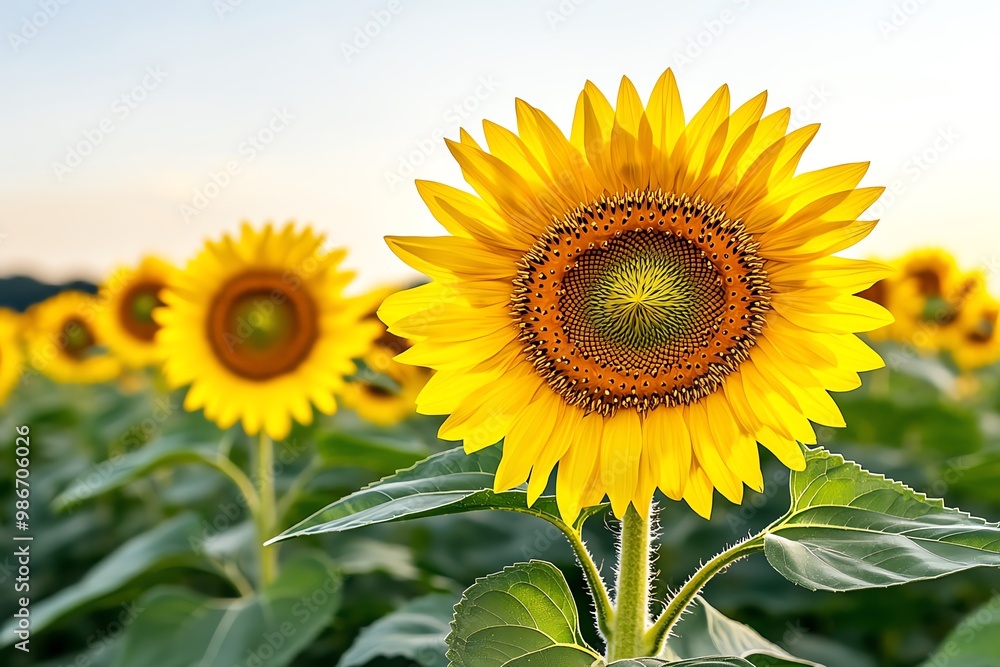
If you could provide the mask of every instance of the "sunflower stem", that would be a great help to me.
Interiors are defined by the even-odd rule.
[[[607,638],[611,636],[614,612],[607,589],[598,567],[582,539],[581,533],[571,528],[563,531],[576,555],[584,575],[594,603],[598,627],[601,633]]]
[[[257,461],[258,493],[260,502],[257,516],[260,550],[259,556],[260,562],[260,581],[262,589],[272,583],[276,577],[278,564],[278,549],[276,545],[267,546],[263,545],[272,535],[276,520],[277,507],[275,494],[274,473],[273,444],[269,436],[262,432],[259,438]]]
[[[764,533],[737,544],[716,556],[694,573],[691,577],[669,602],[666,608],[647,633],[646,640],[654,655],[662,651],[670,632],[683,613],[710,579],[740,559],[763,550],[764,546]]]
[[[608,661],[648,656],[647,627],[649,608],[650,566],[650,547],[651,525],[648,516],[642,516],[630,504],[623,518],[620,539],[618,575],[613,626],[608,641]]]

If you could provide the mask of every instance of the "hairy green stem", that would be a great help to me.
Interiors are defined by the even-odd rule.
[[[764,550],[764,535],[760,534],[749,540],[737,544],[716,556],[698,570],[684,585],[670,601],[662,614],[648,631],[647,640],[655,655],[661,652],[670,632],[684,611],[713,576],[719,573],[735,562],[749,555]]]
[[[608,644],[608,661],[647,656],[647,628],[649,605],[650,567],[650,522],[648,517],[643,517],[630,505],[622,520],[619,555],[619,563],[614,620]]]
[[[599,630],[606,637],[610,636],[612,623],[614,618],[614,612],[607,589],[599,570],[593,558],[582,539],[582,535],[574,529],[563,530],[575,553],[583,571],[594,602]]]
[[[259,438],[259,444],[257,458],[257,481],[260,500],[259,510],[256,517],[258,526],[260,550],[260,581],[261,587],[265,587],[274,581],[277,573],[278,557],[278,545],[264,546],[265,542],[272,536],[276,521],[276,503],[274,477],[273,443],[269,437],[262,432]]]

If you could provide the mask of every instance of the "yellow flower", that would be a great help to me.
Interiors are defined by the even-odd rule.
[[[892,313],[895,321],[884,328],[868,333],[875,340],[890,339],[910,344],[922,351],[931,352],[938,351],[952,339],[951,330],[960,317],[964,302],[982,284],[982,276],[976,273],[963,274],[951,253],[939,248],[926,248],[913,251],[893,262],[894,271],[892,276],[877,283],[859,295],[882,305]]]
[[[327,415],[336,411],[334,393],[342,387],[343,377],[356,372],[352,359],[363,354],[378,331],[376,326],[359,322],[363,312],[355,302],[344,299],[341,293],[354,275],[337,267],[347,252],[325,248],[325,238],[307,227],[299,231],[290,223],[278,231],[268,225],[258,232],[245,223],[238,239],[227,235],[219,242],[211,242],[182,270],[177,272],[162,295],[166,307],[155,310],[154,317],[161,327],[156,340],[163,347],[165,376],[173,387],[191,384],[184,405],[189,412],[203,407],[206,417],[227,429],[239,420],[248,435],[263,431],[276,440],[288,435],[292,419],[305,425],[313,420],[312,405]]]
[[[1000,332],[998,332],[998,315],[1000,315],[1000,301],[992,297],[983,290],[979,290],[968,299],[955,326],[951,328],[947,345],[957,365],[963,370],[969,370],[993,364],[1000,360]]]
[[[21,318],[16,312],[0,307],[0,406],[4,403],[20,380],[23,369],[24,356],[22,348],[21,331]]]
[[[121,373],[121,363],[107,352],[96,325],[100,304],[92,295],[74,291],[64,291],[32,307],[27,314],[28,322],[25,333],[28,349],[28,361],[34,369],[59,382],[68,383],[96,383],[111,380]]]
[[[417,396],[430,377],[430,370],[423,367],[405,365],[395,361],[394,357],[410,347],[408,341],[388,332],[377,318],[375,311],[385,298],[396,291],[398,287],[382,287],[370,292],[363,297],[367,305],[368,314],[365,319],[376,323],[382,332],[362,358],[366,369],[344,387],[340,395],[344,405],[352,409],[365,420],[380,426],[392,426],[413,415]],[[397,388],[389,388],[369,377],[365,378],[365,372],[382,375],[394,383]]]
[[[98,296],[102,308],[97,323],[103,339],[112,352],[127,365],[133,368],[139,368],[160,363],[162,351],[155,345],[155,335],[159,327],[151,315],[154,309],[163,305],[159,294],[169,281],[174,268],[166,262],[156,257],[147,257],[135,268],[123,267],[111,274],[101,287]]]
[[[729,87],[724,86],[686,123],[672,72],[663,73],[645,107],[631,82],[623,77],[615,109],[590,82],[580,94],[568,140],[545,113],[517,100],[517,133],[485,121],[486,151],[465,132],[448,146],[476,195],[430,181],[416,184],[424,201],[451,236],[388,238],[395,253],[434,282],[391,296],[378,312],[390,331],[415,341],[398,359],[437,371],[418,398],[418,412],[449,415],[439,434],[474,451],[504,439],[504,454],[494,482],[498,491],[528,482],[529,502],[537,499],[558,462],[556,496],[566,519],[607,494],[618,517],[631,504],[646,513],[655,488],[709,516],[714,487],[735,504],[742,501],[743,487],[763,488],[757,441],[794,470],[805,466],[799,442],[816,443],[811,422],[842,427],[842,416],[827,392],[849,390],[861,384],[857,372],[882,366],[882,360],[853,334],[886,325],[892,319],[882,307],[854,295],[889,273],[879,264],[831,256],[869,234],[876,222],[855,220],[878,198],[883,188],[857,188],[868,163],[851,164],[795,175],[799,159],[819,127],[812,125],[787,133],[789,109],[764,116],[765,92],[730,113]]]

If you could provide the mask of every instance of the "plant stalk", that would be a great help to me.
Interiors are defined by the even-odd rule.
[[[274,478],[274,459],[273,444],[269,436],[262,432],[260,435],[257,459],[257,467],[259,506],[257,516],[260,550],[260,582],[262,589],[273,582],[277,574],[278,560],[278,545],[265,546],[264,542],[271,538],[275,526],[277,513]]]
[[[764,535],[760,534],[751,539],[737,544],[716,556],[698,570],[684,585],[670,601],[662,614],[655,622],[647,634],[648,645],[652,647],[653,656],[661,652],[670,632],[685,610],[711,578],[742,558],[764,549]]]
[[[649,608],[650,566],[650,536],[651,530],[649,518],[641,516],[630,504],[623,518],[620,538],[619,561],[614,620],[611,635],[608,639],[608,661],[647,656],[647,627]]]

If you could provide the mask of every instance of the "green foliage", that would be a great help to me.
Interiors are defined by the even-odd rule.
[[[322,554],[305,553],[284,564],[279,578],[259,594],[233,599],[214,599],[187,589],[168,587],[154,589],[140,599],[137,605],[141,611],[123,642],[114,667],[188,667],[199,664],[210,665],[258,664],[262,667],[279,667],[290,664],[296,655],[312,642],[329,621],[340,602],[341,577],[330,560]]]
[[[676,636],[669,638],[660,658],[677,660],[719,656],[733,656],[745,659],[756,667],[774,667],[817,666],[813,662],[797,659],[777,645],[767,640],[747,625],[729,619],[701,598],[697,598],[676,630]]]
[[[337,664],[337,667],[360,667],[375,659],[396,657],[408,659],[421,667],[447,667],[445,639],[449,633],[455,600],[451,593],[439,593],[415,599],[383,617],[361,632],[357,639]]]
[[[942,500],[930,499],[898,482],[868,472],[859,466],[823,449],[808,450],[806,470],[791,475],[792,504],[788,514],[766,532],[765,552],[770,563],[788,580],[813,590],[844,591],[870,587],[882,587],[935,578],[979,566],[1000,565],[1000,527],[957,510],[946,508]]]
[[[39,602],[32,610],[32,631],[39,633],[66,618],[102,604],[114,604],[119,600],[114,596],[132,585],[141,577],[169,567],[207,567],[206,563],[192,547],[200,528],[198,519],[193,514],[184,514],[167,521],[132,539],[110,554],[96,566],[80,581]],[[15,623],[9,621],[0,633],[0,641],[5,645],[13,644]]]
[[[452,631],[446,640],[450,647],[447,656],[455,667],[522,667],[526,665],[549,665],[553,667],[589,667],[600,656],[584,645],[575,601],[562,573],[549,563],[538,560],[507,567],[502,571],[479,580],[467,590],[456,607]]]
[[[513,511],[531,514],[558,524],[562,523],[554,497],[544,495],[529,509],[526,491],[522,488],[500,493],[492,492],[493,478],[500,460],[500,448],[488,448],[470,455],[458,447],[432,456],[411,467],[389,476],[328,506],[280,534],[274,541],[315,534],[344,531],[381,523],[491,509]],[[595,507],[590,513],[601,510]]]

